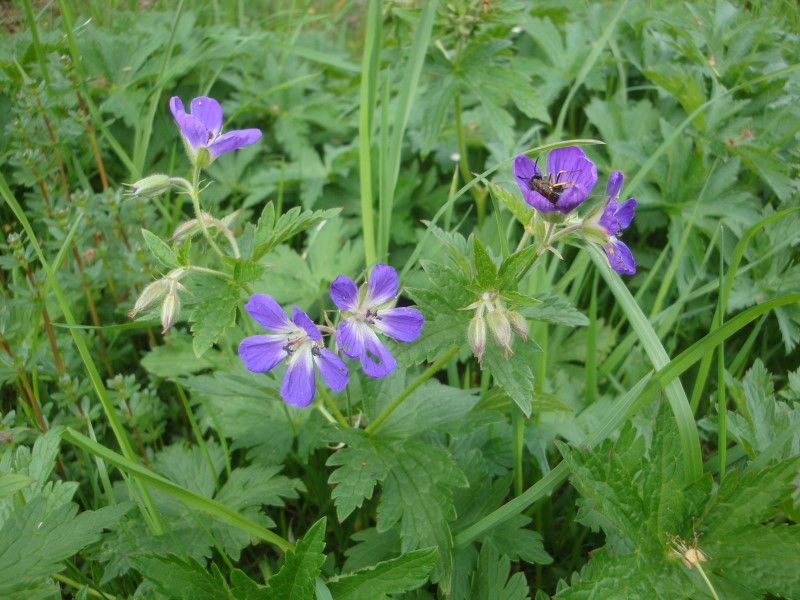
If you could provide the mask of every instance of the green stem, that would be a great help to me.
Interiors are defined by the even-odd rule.
[[[512,422],[513,426],[512,451],[514,466],[515,492],[515,496],[521,496],[524,490],[523,471],[523,449],[524,433],[525,415],[516,403],[512,403]]]
[[[390,403],[372,423],[364,430],[369,434],[373,433],[391,414],[407,397],[423,383],[432,376],[454,356],[460,350],[459,346],[452,347],[432,365],[427,369]]]
[[[201,169],[198,165],[193,167],[192,182],[192,189],[190,195],[195,215],[204,236],[213,249],[220,258],[224,258],[224,255],[211,236],[206,226],[200,206],[199,197],[199,177]]]
[[[696,566],[701,576],[705,582],[714,600],[720,600],[713,586],[703,570],[702,566],[699,563],[694,566]]]
[[[324,387],[318,382],[317,385],[317,390],[322,397],[324,403],[331,412],[338,423],[347,429],[349,426],[346,420]]]
[[[185,412],[189,421],[192,430],[206,462],[215,484],[215,490],[220,491],[219,478],[210,456],[207,446],[199,428],[193,411],[186,395],[181,385],[176,380],[175,384]]]

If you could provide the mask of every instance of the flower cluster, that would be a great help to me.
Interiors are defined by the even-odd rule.
[[[543,174],[537,163],[525,155],[519,154],[514,161],[514,175],[526,202],[531,206],[551,225],[565,222],[566,217],[586,199],[597,181],[596,166],[578,146],[556,148],[549,153],[546,162],[546,172]],[[586,240],[604,247],[611,268],[619,273],[632,275],[636,273],[636,265],[630,249],[619,238],[623,229],[627,228],[633,218],[636,201],[633,197],[621,203],[617,202],[624,178],[620,171],[614,171],[609,178],[605,203],[591,212],[577,225],[567,225],[564,231],[580,228]],[[557,238],[558,232],[544,242]]]
[[[280,392],[282,398],[289,404],[304,407],[312,403],[316,384],[314,366],[318,369],[327,385],[338,392],[347,386],[349,374],[348,368],[340,357],[322,345],[320,328],[311,321],[307,314],[295,306],[290,320],[272,297],[265,294],[253,294],[245,306],[246,311],[261,325],[273,333],[250,336],[242,340],[239,346],[239,354],[248,370],[258,373],[266,372],[286,361],[286,370]],[[340,274],[330,285],[330,297],[342,312],[342,318],[336,330],[336,341],[339,351],[348,358],[358,358],[366,374],[372,377],[382,377],[390,373],[396,366],[395,358],[379,339],[377,333],[405,342],[412,341],[420,335],[424,318],[418,309],[406,307],[395,307],[397,296],[397,273],[392,267],[381,264],[374,267],[367,282],[360,290],[350,278]]]

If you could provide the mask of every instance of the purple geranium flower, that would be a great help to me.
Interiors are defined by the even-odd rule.
[[[621,234],[621,230],[627,228],[634,216],[634,210],[637,204],[636,199],[630,198],[621,204],[617,201],[624,177],[620,171],[613,171],[609,178],[606,194],[607,200],[599,216],[594,219],[594,223],[605,230],[608,240],[603,246],[612,269],[619,273],[632,275],[636,273],[636,265],[632,253],[625,243],[618,238]]]
[[[597,181],[596,167],[576,145],[552,150],[547,157],[547,172],[544,176],[536,163],[523,153],[517,156],[514,163],[514,175],[526,202],[538,211],[546,213],[556,211],[567,214],[584,201]]]
[[[238,352],[248,370],[258,373],[267,372],[285,359],[287,363],[286,372],[279,392],[284,401],[294,406],[305,407],[312,402],[315,392],[315,378],[314,365],[316,365],[328,386],[337,391],[344,389],[348,381],[348,368],[339,356],[321,345],[321,333],[305,312],[294,306],[291,321],[287,318],[280,306],[271,296],[264,294],[253,294],[245,306],[246,311],[261,325],[274,333],[250,336],[240,342]]]
[[[384,264],[378,264],[372,269],[366,289],[362,288],[360,292],[353,280],[341,274],[330,285],[331,300],[345,313],[337,329],[337,342],[340,352],[351,358],[359,358],[363,369],[371,377],[384,377],[396,367],[396,360],[377,337],[376,331],[401,341],[412,341],[419,336],[425,318],[418,309],[407,307],[394,307],[396,301],[398,281],[396,270]]]
[[[198,162],[202,148],[208,153],[199,161],[201,166],[206,166],[219,155],[256,142],[263,135],[259,129],[232,130],[221,135],[223,113],[220,105],[216,100],[205,96],[194,98],[190,104],[190,113],[185,112],[183,102],[176,96],[170,99],[170,108],[183,136],[187,150],[194,164]]]

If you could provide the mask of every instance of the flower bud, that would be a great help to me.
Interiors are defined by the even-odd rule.
[[[512,339],[512,332],[509,320],[507,315],[507,311],[503,310],[495,310],[487,313],[487,318],[489,330],[496,342],[508,352],[512,352],[510,346]]]
[[[162,297],[166,294],[170,287],[169,283],[165,278],[151,283],[147,286],[137,300],[132,310],[128,311],[128,316],[132,318],[141,311],[149,309],[159,302]]]
[[[132,185],[131,194],[142,199],[152,198],[160,195],[169,190],[172,186],[172,181],[170,177],[164,174],[154,174],[139,180]]]
[[[528,326],[527,321],[521,314],[515,311],[508,311],[508,317],[511,327],[515,333],[522,337],[523,341],[527,341]]]
[[[170,292],[166,297],[162,305],[161,314],[162,334],[166,333],[169,328],[176,322],[180,314],[181,304],[176,288],[178,283],[176,281]]]
[[[482,361],[482,355],[484,351],[486,342],[486,322],[484,317],[476,315],[469,323],[467,335],[469,345],[472,351],[476,356],[480,364]]]
[[[201,146],[197,148],[197,153],[193,157],[193,161],[195,165],[201,168],[207,167],[212,161],[212,158],[208,149],[206,146]]]
[[[602,245],[606,245],[610,243],[608,232],[605,227],[603,227],[587,219],[582,226],[581,231],[585,239],[590,242]]]

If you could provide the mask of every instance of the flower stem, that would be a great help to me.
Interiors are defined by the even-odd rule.
[[[198,166],[193,166],[191,198],[195,215],[204,236],[213,249],[221,259],[225,256],[210,235],[205,223],[200,206],[199,199],[199,177],[201,168]]]
[[[324,387],[318,383],[317,388],[322,398],[324,403],[331,412],[336,421],[341,425],[346,428],[350,427],[346,420]],[[324,415],[326,414],[322,406],[317,406]]]
[[[706,584],[714,600],[720,600],[713,586],[704,571],[701,565],[699,563],[695,564],[695,565]]]
[[[583,226],[580,223],[578,224],[571,225],[559,231],[554,234],[549,238],[548,243],[551,244],[568,233],[579,229]]]
[[[414,390],[431,377],[459,351],[460,346],[453,346],[433,364],[427,369],[390,403],[372,423],[364,430],[369,434],[373,433],[391,414]]]

